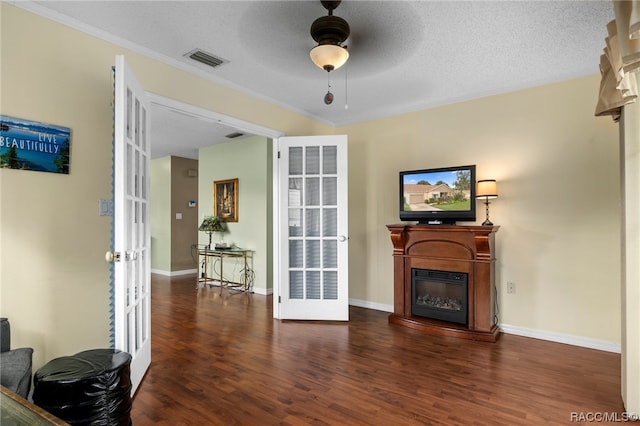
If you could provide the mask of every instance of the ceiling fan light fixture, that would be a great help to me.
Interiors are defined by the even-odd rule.
[[[319,44],[310,51],[310,58],[318,67],[329,72],[339,68],[347,62],[349,55],[346,47],[341,44],[350,36],[350,27],[346,20],[340,17],[333,15],[333,11],[342,1],[321,1],[322,5],[328,10],[328,15],[316,19],[312,24],[310,30],[311,37]]]
[[[313,63],[322,69],[326,70],[328,72],[339,68],[345,64],[349,58],[349,54],[346,48],[338,45],[330,44],[325,44],[314,47],[310,52],[310,57]]]

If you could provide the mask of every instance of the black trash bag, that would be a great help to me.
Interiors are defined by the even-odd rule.
[[[130,418],[131,406],[131,392],[130,369],[131,357],[130,353],[109,349],[97,349],[81,352],[73,356],[57,358],[51,361],[37,371],[34,376],[34,385],[33,400],[36,405],[72,425],[119,426],[128,426],[132,423]]]

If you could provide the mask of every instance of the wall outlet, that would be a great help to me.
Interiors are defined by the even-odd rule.
[[[507,284],[507,292],[508,294],[512,294],[515,293],[515,282],[508,281]]]

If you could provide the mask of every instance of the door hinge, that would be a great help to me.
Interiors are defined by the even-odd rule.
[[[280,151],[278,151],[277,156],[277,157],[279,160],[281,155]]]
[[[281,296],[278,296],[278,303],[281,303]]]

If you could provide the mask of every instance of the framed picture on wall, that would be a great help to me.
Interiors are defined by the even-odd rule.
[[[71,128],[3,115],[0,115],[0,168],[6,168],[65,174],[69,174],[70,164]]]
[[[214,215],[218,216],[222,222],[238,222],[238,178],[225,180],[214,181],[213,187],[214,211]]]

